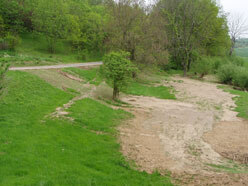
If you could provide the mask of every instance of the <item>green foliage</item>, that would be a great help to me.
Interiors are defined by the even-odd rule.
[[[247,89],[248,91],[248,68],[241,67],[237,67],[236,66],[234,75],[232,84],[239,87],[242,89]]]
[[[107,80],[109,83],[113,88],[113,99],[114,99],[118,98],[120,90],[125,87],[126,87],[128,82],[131,78],[136,69],[131,62],[127,57],[129,56],[129,53],[123,52],[112,52],[104,56],[103,63],[101,67],[101,71],[103,75]]]
[[[33,23],[36,31],[45,35],[49,44],[49,51],[52,53],[56,52],[55,51],[55,46],[58,39],[65,39],[67,35],[68,29],[67,27],[68,23],[67,16],[68,12],[68,8],[63,0],[56,0],[52,1],[48,0],[43,0],[45,1],[38,1],[33,13],[32,20]]]
[[[209,0],[197,1],[199,0],[161,0],[157,5],[156,9],[160,12],[164,19],[167,23],[165,26],[166,31],[169,42],[169,52],[171,56],[171,62],[175,63],[179,66],[184,69],[184,75],[186,75],[187,70],[189,70],[192,63],[194,62],[195,58],[194,56],[196,51],[201,55],[205,54],[212,55],[224,55],[227,53],[219,51],[225,50],[227,51],[230,40],[228,33],[227,22],[225,16],[221,14],[220,10],[215,1]]]
[[[212,66],[213,64],[212,59],[208,57],[204,57],[200,59],[195,62],[192,66],[191,72],[192,71],[196,73],[199,73],[200,74],[200,78],[202,78],[206,75],[207,75],[212,72],[213,66]],[[217,65],[217,63],[214,64]]]
[[[82,3],[82,2],[73,1],[69,1],[68,4],[70,11],[69,9],[69,14],[70,14],[68,22],[69,26],[69,30],[68,39],[71,43],[75,50],[78,50],[79,52],[86,51],[95,51],[102,50],[103,48],[102,44],[105,34],[103,30],[104,25],[106,21],[106,11],[104,7],[100,5],[94,6],[89,5],[87,2]]]
[[[0,51],[0,57],[4,58],[9,61],[16,66],[21,66],[44,65],[50,65],[58,63],[88,62],[95,61],[102,61],[102,53],[98,51],[99,52],[90,51],[92,52],[88,53],[85,59],[79,58],[79,54],[75,51],[72,51],[70,43],[62,40],[58,40],[55,47],[56,54],[51,54],[48,50],[48,43],[44,35],[40,35],[34,34],[27,33],[19,35],[22,40],[20,44],[16,47],[14,51]]]
[[[21,41],[21,39],[17,36],[15,36],[9,33],[8,33],[2,38],[0,38],[0,50],[15,50],[18,44],[19,45]]]
[[[0,129],[1,135],[0,142],[1,162],[0,171],[0,185],[8,186],[15,185],[59,185],[63,186],[74,185],[145,185],[172,185],[168,177],[157,174],[149,174],[133,169],[120,152],[120,146],[117,141],[114,127],[119,123],[121,119],[129,117],[129,114],[123,111],[109,108],[91,99],[86,99],[78,101],[70,108],[70,116],[74,118],[75,122],[68,120],[58,119],[47,117],[59,107],[68,102],[72,97],[71,95],[53,87],[35,76],[24,72],[16,72],[10,71],[7,76],[10,81],[7,88],[9,92],[0,99]]]
[[[174,94],[172,94],[172,90],[170,88],[163,86],[151,86],[136,82],[131,82],[128,87],[123,91],[124,93],[136,95],[141,96],[145,96],[156,97],[162,99],[176,99],[176,98]]]
[[[231,64],[228,64],[224,65],[220,68],[218,72],[218,76],[221,82],[226,84],[230,84],[234,81],[233,80],[236,70],[237,67],[235,65]]]
[[[244,65],[245,61],[239,58],[231,58],[230,62],[226,64],[221,66],[218,71],[218,76],[220,80],[222,83],[231,84],[235,86],[239,87],[242,89],[247,89],[248,91],[248,68]]]
[[[0,13],[0,50],[14,50],[19,43],[20,43],[20,38],[18,36],[14,35],[8,31],[7,30],[6,26],[2,17]]]
[[[17,0],[1,0],[0,3],[0,14],[2,17],[5,24],[5,28],[8,32],[12,32],[16,33],[20,32],[24,30],[24,24],[22,11],[23,11],[22,7]]]
[[[4,21],[0,13],[0,38],[4,36],[5,32],[5,28]]]

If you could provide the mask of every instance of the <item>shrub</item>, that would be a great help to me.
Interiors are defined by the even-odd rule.
[[[21,41],[19,37],[17,36],[15,36],[9,33],[6,34],[8,35],[4,36],[6,37],[0,38],[0,50],[14,50],[16,47],[20,42]]]
[[[212,71],[215,75],[217,73],[220,67],[224,64],[228,63],[228,61],[224,58],[216,57],[212,59]]]
[[[234,74],[235,76],[237,66],[233,64],[229,63],[230,64],[226,64],[220,67],[217,74],[221,82],[221,83],[230,84],[233,82]]]
[[[230,62],[237,66],[244,66],[244,59],[240,57],[234,56],[229,58]]]
[[[233,79],[233,83],[234,85],[239,87],[243,89],[247,89],[248,91],[248,69],[247,69],[243,67],[237,67],[235,70],[234,76]]]
[[[201,78],[202,78],[206,75],[210,73],[212,70],[212,59],[208,57],[203,57],[205,58],[202,58],[194,63],[192,67],[192,71],[196,73],[199,73]]]

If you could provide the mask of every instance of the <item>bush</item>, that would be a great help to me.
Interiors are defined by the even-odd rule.
[[[20,41],[21,41],[19,37],[17,36],[11,35],[13,34],[8,33],[5,37],[1,38],[0,39],[0,50],[14,50],[19,43],[20,45]]]
[[[245,67],[234,65],[233,63],[229,63],[229,64],[224,65],[220,68],[218,72],[218,76],[221,82],[226,84],[230,84],[236,86],[237,86],[243,89],[247,89],[248,91],[248,69]]]
[[[229,59],[231,63],[232,63],[237,66],[244,66],[244,59],[240,57],[234,56],[233,57],[229,57],[231,58]]]
[[[243,89],[247,89],[248,91],[248,69],[247,69],[243,67],[237,67],[235,70],[234,76],[233,79],[233,85],[237,86]]]
[[[213,65],[211,64],[213,63],[211,58],[207,57],[203,57],[205,58],[202,58],[194,63],[193,62],[192,68],[191,72],[192,71],[196,73],[200,74],[201,79],[202,78],[206,75],[212,72]]]
[[[217,74],[222,84],[223,83],[228,84],[232,84],[234,76],[235,75],[237,66],[233,64],[229,63],[230,64],[226,64],[220,67],[218,71],[218,74]]]

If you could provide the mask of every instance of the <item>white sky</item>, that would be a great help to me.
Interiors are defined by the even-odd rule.
[[[243,14],[247,17],[248,17],[248,0],[219,0],[221,4],[226,12],[234,13],[238,13]]]
[[[225,12],[229,12],[231,14],[242,15],[247,21],[247,26],[248,24],[248,0],[219,0],[220,4],[222,5]],[[248,38],[248,35],[247,36]]]

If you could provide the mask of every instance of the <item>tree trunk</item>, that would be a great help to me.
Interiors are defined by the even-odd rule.
[[[132,49],[131,52],[131,59],[130,57],[131,61],[133,61],[135,60],[135,49]]]
[[[193,55],[189,55],[189,58],[187,70],[189,73],[190,67],[191,69],[192,56]]]
[[[115,100],[119,98],[119,90],[117,86],[116,85],[115,83],[113,90],[113,100]]]
[[[186,77],[187,75],[187,64],[185,62],[184,67],[184,72],[183,76]]]
[[[187,69],[189,61],[189,55],[186,50],[186,59],[184,59],[185,61],[183,63],[184,75],[182,76],[186,77],[187,75]]]
[[[234,47],[235,47],[236,39],[234,38],[232,38],[231,48],[229,54],[231,57],[233,55]]]
[[[233,55],[234,47],[235,46],[231,46],[231,48],[229,54],[231,57]]]

